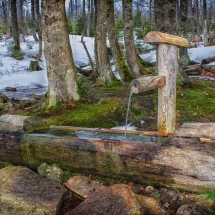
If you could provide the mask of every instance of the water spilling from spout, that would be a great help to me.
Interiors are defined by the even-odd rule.
[[[128,102],[127,111],[126,115],[125,128],[125,136],[126,134],[128,121],[129,111],[130,107],[131,97],[136,87],[137,86],[132,86],[129,97]]]

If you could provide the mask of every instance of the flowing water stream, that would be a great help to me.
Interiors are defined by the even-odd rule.
[[[131,98],[135,88],[137,87],[133,86],[131,89],[128,101],[127,111],[126,115],[125,128],[125,135],[126,135],[128,120],[129,112],[131,100]]]

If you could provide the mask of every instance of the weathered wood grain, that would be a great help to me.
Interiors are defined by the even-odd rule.
[[[77,135],[76,131],[71,131],[71,135],[66,135],[62,133],[58,135],[49,133],[45,134],[37,133],[27,134],[20,130],[24,123],[21,119],[16,121],[20,124],[13,128],[13,132],[9,132],[11,126],[15,120],[11,118],[12,122],[1,120],[0,161],[10,162],[10,163],[23,165],[35,169],[43,163],[56,163],[60,165],[66,170],[88,173],[92,173],[106,176],[122,178],[144,184],[177,188],[195,192],[201,192],[205,190],[210,190],[215,191],[215,174],[214,170],[215,162],[215,146],[213,141],[204,141],[214,138],[215,123],[188,123],[183,125],[168,138],[162,142],[146,142],[139,140],[127,140],[126,137],[121,141],[110,138],[83,138]],[[14,136],[19,138],[14,139]]]
[[[146,91],[153,90],[159,88],[163,86],[165,86],[166,82],[166,77],[164,76],[147,76],[132,80],[130,84],[131,87],[135,87],[133,91],[134,93],[138,93]]]
[[[178,53],[177,48],[175,45],[162,44],[158,46],[158,57],[157,61],[158,65],[158,70],[159,76],[165,76],[166,78],[166,84],[164,87],[158,88],[158,131],[160,132],[169,133],[173,133],[175,130],[175,119],[176,97],[176,75],[179,70],[179,66],[178,64],[177,57]]]
[[[190,46],[190,44],[188,40],[184,38],[173,35],[168,34],[155,31],[151,31],[145,36],[144,41],[145,43],[154,44],[154,45],[167,44],[176,45],[174,46],[189,48]]]
[[[184,68],[183,67],[184,72],[188,75],[200,75],[202,72],[201,65],[190,65],[188,66]]]

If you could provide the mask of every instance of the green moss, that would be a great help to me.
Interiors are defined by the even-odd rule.
[[[49,122],[50,124],[71,125],[77,126],[92,127],[104,127],[106,128],[116,126],[116,123],[117,124],[122,121],[122,116],[121,112],[120,103],[117,101],[110,101],[106,100],[101,104],[97,104],[91,105],[83,104],[79,106],[80,107],[72,111],[68,111],[64,110],[61,115],[59,115],[55,117]]]
[[[134,76],[124,61],[122,61],[124,60],[120,61],[119,66],[120,66],[120,70],[121,70],[124,76],[124,80],[125,82],[129,82],[135,78]]]
[[[209,84],[208,86],[203,88],[185,89],[181,88],[177,93],[177,103],[176,108],[179,112],[179,116],[177,117],[177,121],[180,123],[188,121],[197,121],[207,119],[207,121],[214,121],[215,119],[215,111],[214,106],[215,108],[215,95],[212,88],[209,85],[211,84],[207,83]]]

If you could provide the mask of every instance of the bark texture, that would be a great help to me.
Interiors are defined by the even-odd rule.
[[[121,78],[122,81],[129,81],[134,78],[132,74],[127,65],[126,65],[121,52],[116,33],[115,25],[114,8],[114,1],[112,0],[107,0],[107,12],[108,30],[108,37],[110,45],[112,55],[114,64],[116,68],[116,70],[119,74]]]
[[[9,6],[7,2],[6,4],[3,0],[2,3],[2,5],[4,17],[4,21],[6,32],[6,38],[9,39],[11,35],[10,30],[10,26],[9,11]]]
[[[66,102],[70,100],[78,100],[79,96],[77,91],[78,89],[76,79],[76,70],[73,58],[69,40],[68,28],[66,20],[65,5],[65,0],[58,0],[52,1],[45,0],[43,3],[43,9],[44,39],[44,52],[46,60],[47,69],[49,84],[48,93],[47,95],[49,108],[51,106],[56,106],[57,102]]]
[[[36,34],[36,27],[35,12],[35,0],[31,0],[31,8],[32,22],[32,29],[33,37],[35,41],[39,41]]]
[[[123,11],[124,29],[124,39],[126,55],[127,62],[130,69],[135,76],[137,76],[141,75],[142,72],[143,74],[142,68],[138,60],[136,50],[134,43],[133,31],[132,16],[132,1],[128,0],[123,0],[122,3],[123,7]]]
[[[42,55],[42,19],[40,11],[40,2],[39,0],[35,0],[36,2],[36,6],[37,22],[38,32],[39,42],[39,46],[38,57],[40,58]]]
[[[159,31],[168,33],[172,34],[176,34],[176,0],[155,0],[154,3],[155,22],[156,26],[156,30]]]
[[[16,49],[19,50],[20,50],[20,45],[19,30],[18,25],[17,10],[17,5],[16,7],[17,1],[15,0],[11,0],[11,11],[12,27],[12,33]]]
[[[96,67],[99,74],[99,82],[100,80],[102,84],[107,84],[111,83],[114,79],[114,75],[113,75],[109,61],[107,49],[106,37],[107,27],[107,17],[106,19],[107,13],[107,7],[106,0],[103,1],[97,1],[97,5],[96,28],[96,38],[95,36],[96,44],[96,50],[95,48],[96,54]]]

